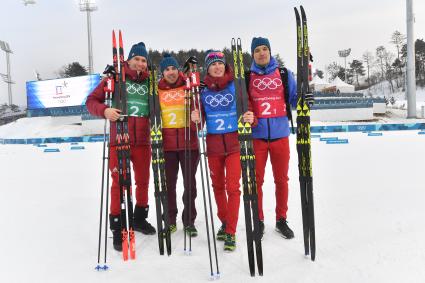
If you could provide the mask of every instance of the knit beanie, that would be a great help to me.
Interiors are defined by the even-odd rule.
[[[131,60],[133,57],[137,56],[141,56],[146,58],[147,60],[148,58],[148,54],[144,43],[143,42],[139,42],[139,43],[133,45],[129,53],[127,61]]]
[[[179,66],[179,65],[176,59],[169,54],[167,53],[166,52],[163,56],[163,58],[160,63],[160,70],[162,74],[166,68],[170,66],[173,66],[177,68],[178,70]]]
[[[259,46],[263,45],[267,46],[270,52],[271,52],[270,44],[268,39],[267,38],[259,37],[255,37],[252,39],[251,48],[251,55],[255,54],[254,53],[255,48]]]
[[[220,51],[212,50],[207,50],[206,52],[205,63],[205,67],[207,72],[210,65],[215,62],[221,62],[226,65],[226,61],[224,53]]]

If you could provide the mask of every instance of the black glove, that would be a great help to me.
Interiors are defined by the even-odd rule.
[[[204,83],[205,82],[201,80],[199,90],[200,88],[200,92],[201,91],[208,86]]]
[[[185,73],[187,73],[190,69],[189,63],[190,64],[198,64],[198,60],[195,56],[191,56],[185,61],[183,69],[184,74]]]
[[[305,95],[305,100],[307,104],[308,104],[310,108],[314,105],[315,99],[313,93],[308,93],[306,94]]]
[[[103,74],[108,75],[110,75],[115,76],[116,74],[115,68],[111,65],[107,65],[103,73]]]

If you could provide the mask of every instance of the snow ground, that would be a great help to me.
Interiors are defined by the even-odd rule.
[[[267,169],[264,191],[266,233],[263,241],[264,277],[250,278],[248,268],[243,213],[241,205],[237,236],[237,250],[233,253],[223,253],[222,242],[217,242],[221,282],[425,282],[425,228],[423,224],[425,195],[423,172],[425,157],[425,135],[418,135],[417,131],[383,132],[383,136],[370,137],[363,133],[343,133],[321,134],[325,137],[348,138],[349,144],[327,144],[314,138],[312,142],[315,198],[317,253],[316,262],[312,262],[303,255],[302,230],[295,138],[291,137],[290,191],[288,220],[295,233],[295,239],[285,240],[274,231],[274,193],[270,164]],[[198,185],[197,207],[198,211],[197,225],[200,235],[193,239],[192,256],[184,256],[182,224],[178,221],[178,231],[172,236],[173,254],[169,257],[159,255],[156,236],[147,236],[136,233],[137,259],[132,262],[123,262],[119,253],[113,251],[110,239],[108,249],[108,262],[111,269],[107,272],[96,272],[99,203],[102,143],[84,143],[85,150],[71,152],[69,144],[48,144],[61,149],[60,153],[43,153],[43,148],[27,145],[0,145],[0,170],[2,179],[0,206],[2,233],[0,244],[0,282],[203,282],[208,280],[209,268],[201,187]],[[155,224],[153,189],[150,193],[151,212],[148,219]],[[178,197],[181,210],[181,182]],[[216,230],[219,221],[215,216]]]

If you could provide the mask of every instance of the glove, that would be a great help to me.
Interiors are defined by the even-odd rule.
[[[115,68],[111,65],[107,65],[103,73],[103,74],[108,75],[110,75],[115,76],[116,74]]]
[[[190,64],[198,64],[198,60],[195,56],[191,56],[185,61],[183,69],[184,74],[185,73],[187,73],[190,69]]]
[[[314,105],[315,99],[313,93],[308,93],[306,94],[305,95],[305,100],[307,104],[308,104],[310,108]]]
[[[204,81],[201,80],[199,89],[200,89],[201,92],[204,88],[208,87],[207,86]]]

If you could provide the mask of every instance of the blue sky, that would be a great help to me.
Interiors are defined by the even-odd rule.
[[[194,0],[174,1],[165,0],[147,1],[125,0],[120,1],[108,0],[97,0],[99,10],[92,14],[93,47],[94,55],[94,71],[99,72],[103,71],[104,66],[111,61],[111,30],[121,28],[124,33],[125,52],[133,43],[144,41],[148,48],[174,50],[195,48],[202,49],[216,48],[220,49],[230,45],[231,37],[241,37],[244,49],[249,50],[251,40],[253,36],[262,36],[270,38],[272,53],[279,53],[290,69],[295,69],[295,23],[293,7],[303,4],[309,17],[310,46],[315,58],[314,67],[324,70],[324,66],[334,61],[343,64],[336,51],[352,47],[352,54],[348,59],[359,59],[366,50],[374,51],[377,46],[382,45],[395,52],[394,47],[389,43],[392,32],[396,30],[406,33],[405,18],[405,0],[380,0],[332,1],[328,0],[314,1],[251,0],[239,1],[233,0],[199,1]],[[0,40],[8,42],[14,52],[11,56],[12,70],[12,79],[17,82],[13,87],[14,102],[21,105],[26,105],[25,82],[35,79],[34,68],[38,71],[43,79],[54,78],[56,71],[66,64],[76,61],[88,66],[86,16],[79,9],[77,0],[37,0],[37,4],[24,6],[21,0],[2,0],[0,15]],[[425,1],[415,0],[415,33],[417,38],[425,38]],[[7,85],[0,80],[0,103],[7,102]],[[0,73],[6,73],[6,61],[4,52],[0,52]]]

